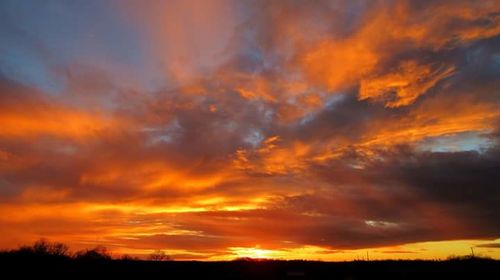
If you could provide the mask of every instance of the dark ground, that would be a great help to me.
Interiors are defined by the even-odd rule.
[[[28,279],[34,276],[39,279],[79,279],[84,278],[88,279],[105,277],[113,279],[126,277],[136,279],[287,279],[500,279],[500,261],[474,258],[465,258],[443,261],[386,261],[326,262],[302,261],[253,261],[247,260],[220,262],[170,261],[161,262],[132,260],[93,259],[78,259],[61,256],[44,256],[0,253],[0,267],[2,274],[9,276],[0,279]]]

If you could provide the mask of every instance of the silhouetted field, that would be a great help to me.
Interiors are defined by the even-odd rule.
[[[441,261],[364,261],[342,262],[296,261],[262,260],[242,260],[214,262],[182,261],[151,261],[131,259],[112,259],[101,246],[96,249],[80,251],[74,254],[69,254],[67,248],[54,246],[46,248],[37,248],[33,246],[0,253],[0,263],[2,274],[10,276],[2,279],[24,279],[33,276],[51,279],[94,278],[109,277],[113,279],[124,277],[135,279],[287,279],[500,279],[500,261],[490,259],[473,257],[462,257]]]
[[[237,261],[215,262],[179,261],[160,262],[136,260],[86,260],[67,258],[48,258],[30,257],[6,254],[0,254],[0,265],[4,274],[16,276],[2,279],[23,279],[35,274],[39,277],[57,278],[106,277],[133,277],[139,279],[458,279],[500,279],[500,262],[491,260],[477,260],[473,259],[449,261],[389,261],[325,262],[303,261]]]

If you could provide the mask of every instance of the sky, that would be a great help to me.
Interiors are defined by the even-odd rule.
[[[114,0],[80,0],[68,1],[4,0],[0,2],[0,237],[0,249],[10,249],[42,238],[67,243],[73,250],[103,245],[115,253],[143,257],[160,248],[175,259],[224,260],[241,257],[328,260],[351,260],[365,257],[367,251],[372,259],[432,259],[474,253],[500,258],[500,2],[492,0],[475,1],[345,0],[319,1],[181,0],[162,1]]]

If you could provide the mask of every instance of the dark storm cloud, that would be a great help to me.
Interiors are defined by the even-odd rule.
[[[500,166],[500,154],[497,148],[492,151],[488,151],[483,154],[475,152],[437,153],[418,155],[415,162],[394,166],[401,171],[404,182],[410,185],[431,199],[449,206],[457,217],[462,217],[470,223],[470,232],[477,231],[479,235],[484,234],[495,236],[499,234],[500,228],[497,217],[499,212],[500,192],[498,185],[499,176],[497,171]]]

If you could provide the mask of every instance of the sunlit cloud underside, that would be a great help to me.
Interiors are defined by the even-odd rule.
[[[103,245],[117,255],[126,254],[144,257],[159,248],[175,259],[216,260],[251,258],[330,260],[380,259],[432,259],[474,253],[500,258],[500,5],[499,1],[231,1],[227,0],[179,1],[6,1],[0,2],[0,236],[0,249],[14,248],[41,238],[68,243],[73,250]]]

